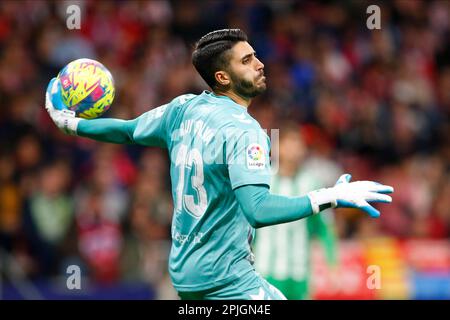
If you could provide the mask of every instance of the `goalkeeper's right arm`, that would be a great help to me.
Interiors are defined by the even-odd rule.
[[[149,117],[145,114],[133,120],[125,120],[109,118],[88,120],[79,118],[75,116],[75,112],[67,109],[63,104],[61,97],[60,82],[53,78],[47,86],[45,107],[56,126],[62,131],[67,134],[85,137],[99,141],[121,144],[130,144],[137,143],[146,145],[163,146],[160,132],[157,121],[153,124],[149,124]],[[137,133],[137,129],[140,121],[146,126],[146,133],[141,132]]]

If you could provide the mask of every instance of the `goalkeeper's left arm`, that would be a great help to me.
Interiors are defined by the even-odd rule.
[[[165,145],[163,137],[163,133],[160,127],[162,121],[157,121],[152,113],[155,109],[148,112],[133,120],[125,120],[109,118],[88,120],[79,118],[75,116],[75,112],[69,110],[62,104],[60,84],[54,77],[50,82],[47,88],[46,95],[45,107],[56,126],[62,131],[67,134],[85,137],[99,141],[121,144],[131,144],[136,143],[151,146],[158,146],[162,147]],[[139,125],[146,126],[146,137],[142,131],[144,130],[139,130]],[[148,120],[156,120],[151,123]]]
[[[247,219],[252,226],[256,228],[294,221],[316,214],[327,208],[357,208],[376,218],[380,216],[380,212],[368,203],[373,202],[380,202],[389,203],[393,200],[388,194],[394,191],[392,187],[384,185],[371,181],[362,181],[350,182],[351,174],[344,174],[338,180],[334,187],[320,189],[310,192],[306,196],[298,197],[290,197],[270,194],[268,186],[264,185],[245,185],[235,189],[234,193]]]

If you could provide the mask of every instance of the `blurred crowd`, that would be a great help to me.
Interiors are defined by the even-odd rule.
[[[105,117],[131,119],[184,93],[198,93],[208,88],[192,67],[190,56],[195,41],[205,33],[219,28],[238,27],[247,32],[250,42],[265,65],[268,89],[264,96],[255,99],[249,111],[267,129],[283,128],[285,123],[295,121],[306,146],[312,169],[325,174],[338,170],[352,173],[354,180],[376,180],[396,187],[392,205],[379,205],[383,216],[376,221],[351,210],[336,212],[337,235],[342,239],[359,239],[387,235],[399,238],[422,238],[449,239],[450,233],[450,1],[401,0],[381,2],[381,30],[369,30],[366,25],[368,1],[255,1],[249,0],[219,1],[75,1],[8,0],[0,2],[0,250],[16,259],[30,279],[60,274],[67,263],[78,263],[94,281],[112,283],[121,280],[144,280],[157,287],[168,281],[166,266],[170,242],[171,201],[168,156],[164,150],[99,143],[82,138],[65,136],[54,126],[44,109],[44,94],[48,82],[69,61],[83,57],[98,59],[112,72],[116,83],[116,99]],[[69,30],[66,25],[68,4],[78,4],[81,9],[81,30]]]

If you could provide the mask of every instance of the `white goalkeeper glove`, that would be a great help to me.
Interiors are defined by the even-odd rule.
[[[351,175],[349,174],[343,174],[338,180],[334,187],[321,189],[313,191],[308,194],[314,213],[315,214],[327,207],[340,208],[340,207],[361,209],[374,218],[378,218],[380,216],[380,212],[370,205],[369,202],[375,202],[392,203],[392,198],[386,194],[394,192],[393,187],[370,181],[358,181],[350,183]]]
[[[75,117],[75,112],[70,110],[63,104],[61,96],[60,83],[55,77],[49,83],[46,92],[46,96],[45,107],[51,118],[58,128],[66,134],[75,135],[77,134],[77,128],[80,118]]]

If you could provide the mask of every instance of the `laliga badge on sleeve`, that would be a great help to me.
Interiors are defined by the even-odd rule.
[[[259,170],[264,169],[266,161],[265,152],[261,145],[257,144],[252,144],[247,147],[246,156],[247,168],[250,170]]]

